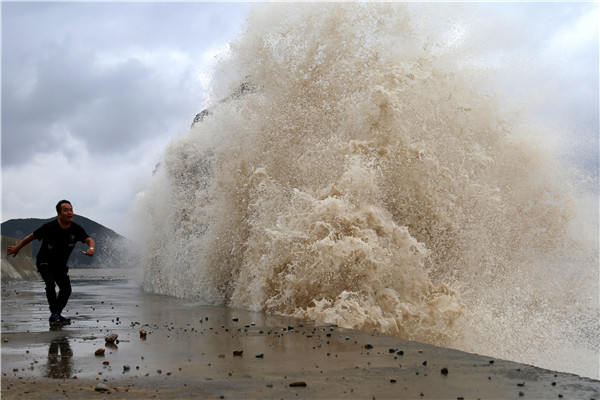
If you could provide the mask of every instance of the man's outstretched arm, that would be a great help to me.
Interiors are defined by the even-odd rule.
[[[31,242],[35,239],[33,233],[31,233],[15,246],[8,246],[7,251],[7,255],[11,255],[12,254],[14,258],[19,252],[22,248]]]

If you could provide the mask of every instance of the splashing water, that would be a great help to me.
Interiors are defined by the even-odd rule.
[[[577,221],[576,177],[560,167],[548,152],[525,139],[530,136],[500,101],[490,94],[484,71],[460,67],[461,55],[421,28],[404,5],[338,4],[272,5],[256,8],[243,37],[232,43],[230,55],[221,61],[211,96],[229,100],[215,103],[189,131],[168,146],[163,161],[138,199],[144,243],[145,289],[160,293],[259,311],[296,316],[461,349],[596,377],[598,352],[597,251],[572,235],[573,221]]]

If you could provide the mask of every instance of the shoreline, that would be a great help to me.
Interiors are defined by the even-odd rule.
[[[40,282],[20,282],[2,286],[2,397],[8,399],[60,398],[85,399],[95,396],[129,399],[164,398],[322,398],[559,398],[600,399],[600,381],[503,360],[315,322],[224,307],[204,306],[176,298],[145,293],[129,278],[104,275],[99,271],[88,273],[74,274],[72,296],[65,314],[73,318],[73,324],[59,329],[49,330],[43,288]],[[106,343],[105,335],[118,334],[115,344]],[[104,356],[94,355],[97,349],[104,349]]]

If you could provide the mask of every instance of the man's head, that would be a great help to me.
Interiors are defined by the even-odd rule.
[[[64,200],[61,200],[57,203],[56,208],[57,214],[60,214],[62,210],[62,205],[65,204],[72,207],[70,201],[66,200],[62,199]]]
[[[56,208],[59,221],[64,225],[67,224],[67,225],[71,223],[73,219],[74,214],[73,213],[73,209],[71,203],[67,200],[62,200],[57,203]]]

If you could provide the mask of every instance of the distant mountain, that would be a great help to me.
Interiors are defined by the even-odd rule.
[[[102,225],[94,221],[80,215],[75,215],[74,222],[82,226],[87,233],[95,242],[95,253],[94,257],[89,257],[81,253],[87,249],[87,245],[78,242],[69,260],[69,266],[72,268],[116,268],[129,266],[136,261],[135,248],[134,243],[125,237]],[[13,219],[6,221],[1,224],[1,235],[15,238],[22,239],[44,224],[57,218],[53,218],[43,219],[29,218],[31,219]],[[41,246],[41,241],[35,240],[32,243],[34,261]]]

